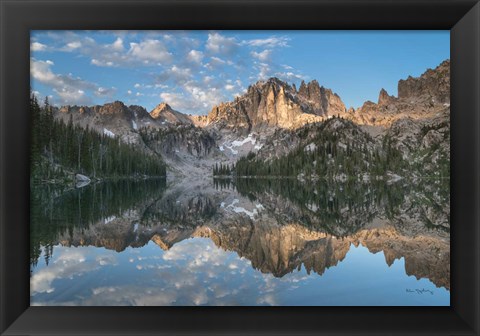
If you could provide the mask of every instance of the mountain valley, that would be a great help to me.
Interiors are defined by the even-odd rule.
[[[66,106],[53,109],[55,119],[85,128],[94,129],[108,137],[117,138],[149,154],[160,156],[167,165],[170,176],[212,175],[212,166],[219,164],[232,167],[243,157],[243,165],[252,166],[257,160],[270,167],[261,171],[270,171],[276,160],[283,163],[289,154],[291,160],[302,161],[304,169],[295,169],[288,165],[281,175],[294,176],[304,178],[320,178],[326,174],[326,167],[315,169],[321,162],[327,165],[331,161],[337,168],[329,173],[330,177],[341,178],[345,175],[369,176],[403,176],[412,171],[414,176],[440,175],[445,176],[449,175],[450,132],[449,63],[448,59],[434,69],[430,69],[417,78],[410,77],[398,82],[398,98],[381,89],[377,103],[367,101],[359,109],[347,108],[338,94],[322,86],[315,80],[308,83],[302,82],[299,89],[276,78],[260,81],[248,88],[245,94],[231,101],[214,106],[207,116],[188,115],[175,110],[167,103],[161,103],[149,112],[143,107],[134,105],[128,106],[118,101],[100,106]],[[337,154],[343,157],[357,156],[357,170],[338,170]],[[381,160],[385,161],[372,171],[372,165]],[[393,160],[398,160],[394,166],[389,163]]]

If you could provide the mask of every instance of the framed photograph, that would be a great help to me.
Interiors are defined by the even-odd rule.
[[[297,3],[271,0],[258,2],[212,1],[116,1],[2,1],[1,166],[1,335],[80,334],[398,334],[475,335],[479,334],[479,215],[480,7],[477,1],[374,2],[350,1],[339,2],[311,1]]]

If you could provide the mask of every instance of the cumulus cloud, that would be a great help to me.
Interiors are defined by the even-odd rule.
[[[214,105],[224,101],[228,101],[245,92],[243,85],[235,82],[239,76],[250,83],[276,76],[289,81],[300,79],[301,75],[288,66],[274,63],[278,48],[288,47],[289,38],[282,36],[269,36],[257,39],[242,39],[240,34],[230,34],[214,31],[199,35],[186,32],[168,32],[162,31],[140,32],[98,32],[107,34],[101,40],[93,35],[71,31],[69,32],[49,32],[34,36],[31,45],[32,49],[72,53],[74,57],[87,57],[91,65],[106,68],[135,68],[135,73],[140,74],[145,82],[134,87],[120,87],[129,101],[144,105],[151,101],[151,97],[158,97],[163,94],[164,98],[169,98],[169,102],[182,112],[201,114],[207,113]],[[101,81],[101,86],[94,83],[87,85],[86,81],[67,75],[54,74],[47,64],[36,64],[37,68],[44,67],[43,71],[35,71],[33,78],[52,87],[63,104],[90,104],[94,98],[113,96],[115,89],[108,89],[108,82]]]
[[[140,60],[147,64],[150,62],[169,63],[172,59],[172,55],[167,49],[165,45],[159,40],[154,40],[148,39],[139,43],[130,43],[130,49],[127,54],[135,59]]]
[[[183,93],[168,92],[164,92],[159,95],[159,96],[162,100],[163,101],[167,103],[171,106],[176,109],[183,110],[189,110],[193,107],[193,103],[185,97]]]
[[[272,53],[272,50],[267,49],[261,52],[257,52],[253,51],[251,53],[252,57],[253,57],[259,60],[264,62],[269,60]]]
[[[204,55],[201,51],[195,50],[191,50],[187,55],[187,59],[188,61],[200,64],[204,56]]]
[[[179,85],[183,84],[192,78],[193,74],[190,68],[182,68],[176,65],[175,65],[160,74],[156,78],[159,83],[156,84],[162,84],[167,81],[170,80],[174,82],[175,84]]]
[[[59,97],[62,104],[75,105],[92,105],[92,99],[85,94],[85,91],[65,87],[60,89],[53,88],[53,90],[57,95]]]
[[[63,49],[65,51],[74,51],[74,50],[82,47],[82,43],[79,41],[74,41],[66,44]]]
[[[122,38],[118,37],[112,44],[112,49],[116,51],[120,51],[120,52],[124,50],[123,42]]]
[[[237,40],[233,37],[227,37],[222,35],[217,32],[209,33],[206,45],[206,49],[212,53],[217,54],[230,55],[237,49],[238,45]]]
[[[44,44],[37,42],[32,42],[30,46],[31,51],[37,51],[35,52],[41,51],[45,51],[47,50],[47,46]]]
[[[131,42],[126,49],[124,39],[118,36],[110,43],[100,43],[88,36],[71,32],[66,32],[62,34],[52,32],[49,36],[57,43],[62,42],[65,44],[61,47],[57,47],[56,50],[67,52],[74,52],[90,58],[90,63],[95,66],[106,67],[133,66],[152,66],[165,63],[171,63],[173,54],[169,52],[164,42],[158,39],[146,38],[137,42]]]
[[[92,98],[86,93],[88,92],[99,97],[105,97],[112,96],[115,92],[115,88],[107,88],[101,87],[96,84],[71,75],[71,74],[66,75],[54,73],[51,68],[54,64],[54,62],[31,59],[30,66],[30,72],[33,79],[52,88],[59,98],[61,104],[70,104],[87,105],[92,103]]]

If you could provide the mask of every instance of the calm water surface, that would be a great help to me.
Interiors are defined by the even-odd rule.
[[[450,305],[450,286],[449,181],[429,180],[395,184],[313,183],[306,185],[290,180],[252,180],[180,181],[167,184],[164,180],[111,182],[94,185],[64,193],[45,188],[32,192],[31,255],[31,305],[268,305],[415,305]]]

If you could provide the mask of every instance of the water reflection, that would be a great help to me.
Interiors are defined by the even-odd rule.
[[[367,184],[335,183],[302,184],[294,180],[276,180],[241,179],[234,181],[224,180],[206,181],[181,181],[167,187],[165,181],[119,182],[86,187],[55,198],[47,191],[34,195],[32,212],[31,295],[32,304],[111,305],[264,305],[448,305],[450,283],[449,212],[449,181],[428,180],[388,185],[379,182]]]

